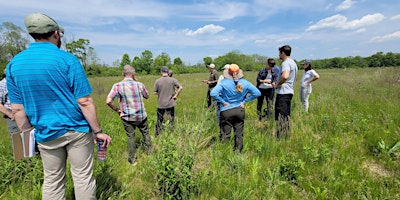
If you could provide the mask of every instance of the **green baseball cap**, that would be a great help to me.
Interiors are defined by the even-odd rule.
[[[63,34],[65,29],[58,25],[56,21],[50,17],[44,14],[40,13],[34,13],[27,15],[24,21],[24,22],[28,32],[31,33],[35,33],[39,34],[48,33],[56,30],[60,30]]]

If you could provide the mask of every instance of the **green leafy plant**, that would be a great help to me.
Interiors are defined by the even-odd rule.
[[[194,187],[194,183],[192,179],[192,170],[194,159],[192,155],[183,149],[179,149],[175,138],[170,134],[168,138],[168,133],[163,133],[163,137],[161,143],[162,147],[156,154],[156,163],[155,165],[157,169],[157,180],[160,192],[164,199],[187,199],[192,191]]]

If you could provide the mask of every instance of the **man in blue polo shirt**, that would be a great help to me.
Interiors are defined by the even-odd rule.
[[[84,71],[78,59],[71,54],[59,49],[64,29],[48,16],[40,13],[34,13],[27,16],[24,21],[27,30],[34,39],[35,43],[30,44],[29,48],[15,56],[6,67],[7,86],[12,109],[16,121],[21,131],[28,130],[33,126],[35,130],[35,136],[42,159],[44,171],[44,179],[42,193],[42,199],[65,199],[66,166],[68,157],[74,182],[75,194],[75,199],[96,199],[96,183],[93,176],[94,141],[99,139],[104,141],[104,146],[108,146],[111,141],[110,137],[102,131],[99,125],[93,100],[89,95],[92,90]]]

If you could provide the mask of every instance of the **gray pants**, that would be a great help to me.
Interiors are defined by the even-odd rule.
[[[5,118],[7,124],[8,130],[10,137],[10,142],[12,147],[12,134],[20,131],[19,130],[19,129],[17,125],[15,120],[11,120],[10,118],[6,117]]]
[[[89,200],[96,199],[96,182],[93,176],[92,177],[94,164],[93,160],[94,154],[94,148],[93,133],[85,133],[70,131],[56,139],[48,142],[38,143],[39,148],[44,170],[44,180],[42,188],[42,199],[46,200],[65,199],[65,190],[67,157],[69,158],[70,164],[70,168],[74,183],[75,199],[82,199]]]
[[[310,86],[308,87],[300,87],[300,99],[303,106],[303,108],[304,112],[308,112],[309,106],[309,97],[312,91],[312,87]]]
[[[12,133],[19,132],[19,129],[17,125],[15,120],[11,120],[10,118],[6,117],[5,118],[8,128],[8,130],[11,137]]]
[[[125,128],[126,134],[128,138],[127,147],[128,145],[129,159],[133,162],[136,158],[136,151],[135,134],[135,130],[137,127],[140,131],[143,137],[144,145],[144,149],[148,152],[150,152],[152,148],[152,142],[151,138],[149,134],[148,123],[147,118],[142,121],[128,121],[122,120]]]

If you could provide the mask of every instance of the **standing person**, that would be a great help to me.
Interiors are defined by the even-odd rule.
[[[260,91],[262,95],[257,98],[257,113],[260,121],[263,117],[270,117],[272,114],[272,108],[274,96],[275,91],[274,86],[278,80],[280,69],[279,71],[279,67],[276,66],[275,59],[271,58],[270,57],[267,61],[267,66],[259,71],[256,81],[257,81],[257,87]],[[262,113],[262,109],[264,100],[265,99],[267,107],[264,109],[264,113]]]
[[[173,76],[173,71],[172,70],[168,70],[168,76],[171,77]]]
[[[216,106],[217,110],[216,114],[217,116],[217,123],[220,129],[220,134],[221,132],[222,129],[221,128],[220,114],[221,110],[220,109],[221,105],[222,104],[216,101]],[[223,74],[221,74],[218,79],[217,85],[218,84],[225,78]],[[224,64],[223,70],[228,70],[230,65],[231,64],[226,64],[225,66]]]
[[[14,114],[12,113],[10,100],[9,100],[8,96],[8,92],[6,82],[6,78],[4,77],[0,82],[0,111],[3,115],[3,116],[6,121],[10,138],[11,146],[12,144],[12,134],[19,131],[17,124],[14,119]],[[4,70],[4,76],[5,74],[5,68]]]
[[[307,113],[308,112],[309,104],[309,97],[312,91],[312,87],[311,82],[315,81],[315,80],[319,79],[319,74],[312,68],[311,63],[313,61],[309,60],[305,60],[302,64],[304,71],[301,81],[300,86],[300,99],[303,106],[303,110]]]
[[[291,52],[291,48],[289,45],[285,45],[279,48],[279,56],[281,60],[283,60],[281,68],[281,74],[279,80],[275,86],[277,95],[276,94],[275,111],[275,120],[277,125],[277,129],[276,136],[279,140],[282,137],[288,138],[290,133],[290,118],[291,102],[294,92],[294,84],[296,80],[297,70],[297,65],[294,60],[290,58]]]
[[[7,86],[12,109],[16,121],[20,130],[24,131],[29,129],[33,126],[35,130],[34,134],[36,139],[42,160],[44,171],[44,180],[42,188],[42,199],[65,199],[65,187],[67,158],[69,158],[70,168],[74,183],[75,199],[96,199],[96,182],[93,176],[94,159],[94,144],[99,140],[104,140],[103,146],[107,147],[112,139],[102,131],[98,122],[95,105],[90,95],[92,89],[86,76],[82,66],[79,61],[74,55],[59,49],[64,30],[49,16],[39,13],[28,14],[24,21],[28,33],[34,38],[35,42],[30,44],[29,48],[16,55],[7,66]]]
[[[129,155],[128,162],[136,166],[136,155],[135,130],[137,127],[140,131],[143,137],[145,149],[148,153],[150,152],[152,147],[152,143],[151,138],[149,134],[147,116],[144,103],[143,98],[148,99],[149,97],[148,91],[143,83],[136,81],[135,74],[135,69],[129,65],[125,65],[123,68],[123,73],[124,79],[119,82],[114,84],[111,90],[106,99],[106,104],[113,110],[118,113],[123,123],[126,134],[128,138],[128,143],[127,143]],[[119,108],[113,104],[113,99],[118,97]]]
[[[202,82],[207,84],[208,86],[207,94],[206,98],[207,102],[207,107],[209,108],[213,108],[216,106],[215,103],[214,99],[211,98],[210,94],[211,90],[215,87],[218,82],[218,77],[219,79],[218,73],[215,68],[215,66],[214,64],[210,64],[207,68],[208,68],[210,73],[209,78],[208,80],[203,80]]]
[[[234,131],[234,146],[233,150],[236,152],[241,152],[243,148],[243,134],[244,130],[245,110],[245,103],[255,99],[261,94],[257,88],[248,81],[243,78],[243,73],[237,64],[231,64],[228,70],[224,70],[223,74],[225,78],[212,90],[210,94],[216,101],[221,103],[221,111],[220,115],[221,125],[222,131],[220,131],[220,141],[229,141],[232,127]]]
[[[221,74],[218,79],[217,82],[217,84],[222,80],[225,78],[223,74]],[[224,64],[223,71],[229,69],[230,64],[226,64],[225,66]]]
[[[154,94],[158,96],[158,100],[157,119],[155,137],[159,136],[161,133],[164,117],[165,112],[169,117],[169,121],[173,127],[174,121],[174,108],[176,104],[176,100],[183,88],[178,81],[174,78],[168,76],[168,71],[169,71],[168,67],[164,66],[161,69],[161,73],[162,77],[161,77],[155,81],[154,90]]]

